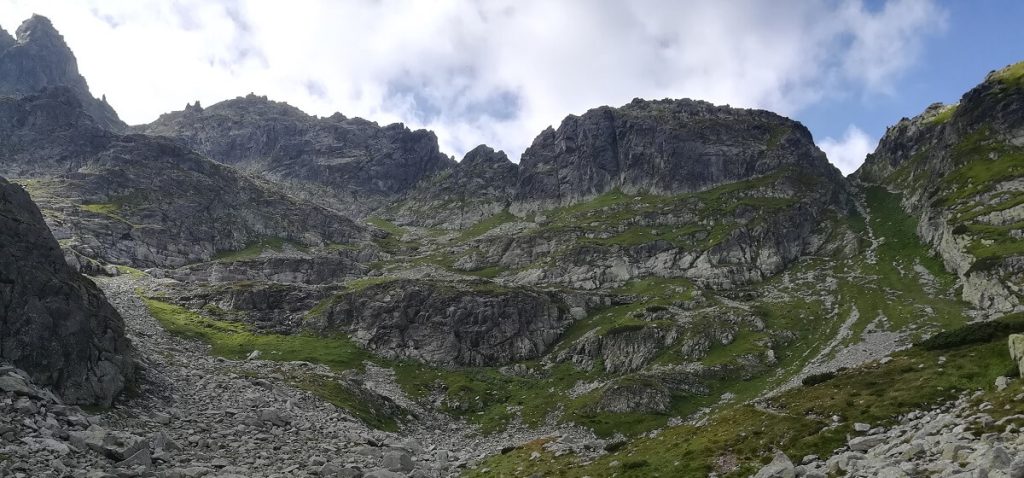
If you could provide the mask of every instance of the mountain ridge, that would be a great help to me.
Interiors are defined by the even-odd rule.
[[[970,474],[1007,477],[1022,469],[1020,372],[1007,353],[1008,335],[1024,331],[1020,305],[1024,137],[1024,62],[993,73],[954,107],[935,106],[892,127],[858,173],[846,179],[829,163],[803,124],[776,114],[689,100],[641,100],[573,115],[539,134],[518,165],[485,144],[471,150],[460,163],[440,153],[433,133],[343,116],[313,117],[292,106],[252,94],[204,107],[197,102],[124,134],[103,126],[74,87],[56,85],[0,100],[0,173],[23,185],[38,205],[30,222],[47,247],[33,250],[99,301],[97,283],[117,310],[142,365],[138,388],[118,398],[116,409],[87,411],[59,405],[42,387],[55,386],[48,356],[0,367],[0,472],[67,474],[62,467],[93,474],[394,477],[489,476],[908,476]],[[30,350],[49,351],[48,338],[21,330]],[[45,291],[10,294],[19,305],[53,297]],[[0,263],[0,271],[38,272],[39,266]],[[96,374],[76,370],[73,380],[89,383]],[[112,386],[97,402],[108,404],[117,393]],[[25,193],[10,185],[21,204],[31,204]],[[116,331],[103,337],[126,344]],[[14,38],[0,34],[0,50]]]

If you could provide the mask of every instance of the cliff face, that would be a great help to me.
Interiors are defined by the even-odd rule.
[[[565,303],[555,294],[523,289],[495,290],[427,281],[402,280],[371,286],[336,297],[333,304],[311,326],[320,332],[342,331],[351,335],[354,340],[380,355],[391,358],[412,359],[440,366],[470,366],[501,365],[538,357],[546,352],[573,320]]]
[[[166,138],[118,134],[103,129],[83,110],[73,91],[64,86],[18,99],[0,97],[0,133],[3,137],[3,148],[0,152],[0,173],[27,183],[46,213],[55,232],[72,249],[88,257],[140,267],[175,266],[211,258],[215,253],[240,249],[262,240],[275,239],[308,246],[330,243],[347,243],[368,237],[366,229],[340,214],[290,197],[269,184],[258,182],[231,168],[217,164]]]
[[[1024,220],[1024,68],[1024,64],[1018,63],[988,75],[984,82],[965,94],[957,105],[933,105],[916,117],[902,120],[888,129],[876,150],[853,176],[863,182],[883,185],[904,194],[904,209],[920,217],[918,233],[943,259],[948,269],[956,273],[964,283],[962,297],[976,306],[998,314],[1021,310],[1024,294]]]
[[[134,381],[134,363],[130,345],[125,336],[123,320],[107,301],[102,292],[89,280],[72,270],[66,263],[57,242],[50,233],[39,211],[24,190],[0,178],[0,310],[0,357],[29,373],[37,384],[49,386],[68,403],[107,405]]]
[[[384,126],[358,118],[347,118],[340,114],[325,118],[316,118],[286,104],[270,101],[263,97],[250,95],[202,108],[197,104],[182,111],[165,114],[151,124],[138,127],[140,132],[177,138],[190,147],[218,162],[254,171],[267,178],[286,185],[294,193],[303,195],[354,215],[362,215],[378,208],[414,187],[420,181],[452,166],[455,162],[439,152],[436,136],[431,132],[423,130],[412,131],[400,124]]]
[[[798,123],[766,111],[738,109],[692,100],[643,101],[638,99],[620,108],[600,107],[579,116],[568,116],[557,129],[547,129],[536,138],[521,158],[521,175],[515,198],[514,210],[523,212],[573,204],[618,188],[628,194],[650,194],[669,195],[707,190],[726,183],[742,181],[790,168],[825,178],[837,190],[842,183],[842,177],[815,146],[808,131]],[[838,198],[838,193],[832,191],[823,200],[833,204]]]
[[[113,130],[123,130],[125,125],[106,101],[94,98],[90,92],[86,81],[79,72],[75,56],[48,19],[41,16],[36,15],[23,22],[16,32],[16,39],[0,28],[0,96],[22,96],[38,93],[43,87],[64,86],[70,88],[85,110],[103,128]]]

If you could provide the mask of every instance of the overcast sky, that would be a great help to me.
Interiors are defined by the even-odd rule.
[[[399,122],[436,131],[443,151],[458,158],[480,142],[505,150],[514,161],[543,128],[598,105],[622,105],[634,98],[691,97],[734,106],[766,108],[805,122],[834,163],[847,173],[856,168],[891,122],[918,113],[931,101],[954,101],[989,70],[1019,59],[1021,2],[936,2],[925,0],[896,0],[885,2],[792,0],[538,1],[292,0],[284,1],[0,0],[0,26],[11,32],[33,12],[49,16],[74,51],[95,96],[104,94],[127,123],[144,123],[198,99],[205,105],[253,92],[298,106],[310,114],[326,116],[336,111],[384,123]],[[988,17],[1009,29],[1001,38],[1007,45],[988,45],[999,28],[983,21]]]

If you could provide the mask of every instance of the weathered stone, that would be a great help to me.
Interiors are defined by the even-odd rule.
[[[391,450],[383,454],[382,465],[385,469],[396,472],[410,472],[415,466],[415,465],[410,454],[404,451],[398,450]]]
[[[320,246],[328,243],[345,244],[371,237],[367,228],[338,213],[295,198],[231,168],[216,163],[167,138],[116,134],[99,127],[83,110],[68,88],[55,87],[32,96],[0,99],[0,134],[9,139],[0,158],[0,175],[47,179],[49,195],[43,207],[60,211],[59,223],[70,239],[66,246],[90,258],[142,268],[180,266],[190,262],[207,261],[220,252],[237,250],[273,239],[306,246]],[[82,203],[102,205],[98,210],[82,207]],[[68,170],[82,171],[74,175],[65,175]]]
[[[150,450],[148,446],[145,446],[123,460],[115,464],[119,467],[126,468],[137,466],[150,467],[153,465]]]
[[[796,471],[794,465],[784,453],[777,452],[772,462],[760,469],[752,478],[796,478]]]
[[[8,392],[26,396],[33,396],[36,392],[20,377],[13,375],[6,375],[4,376],[0,376],[0,391]]]
[[[885,441],[885,437],[881,435],[869,435],[871,436],[856,437],[850,440],[848,444],[849,448],[854,451],[866,451],[884,442]]]

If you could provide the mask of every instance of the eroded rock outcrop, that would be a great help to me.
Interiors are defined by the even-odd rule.
[[[431,281],[399,280],[375,285],[336,296],[320,317],[310,318],[308,326],[320,332],[344,331],[357,342],[379,355],[391,358],[415,359],[430,364],[446,366],[493,366],[535,358],[547,351],[574,319],[567,305],[557,294],[522,288],[504,288],[483,284],[474,285],[444,284]]]
[[[94,283],[69,268],[57,242],[50,233],[39,211],[24,190],[0,178],[0,318],[0,357],[26,371],[37,384],[48,386],[68,403],[109,405],[123,390],[134,382],[134,363],[130,345],[125,335],[123,321]]]

